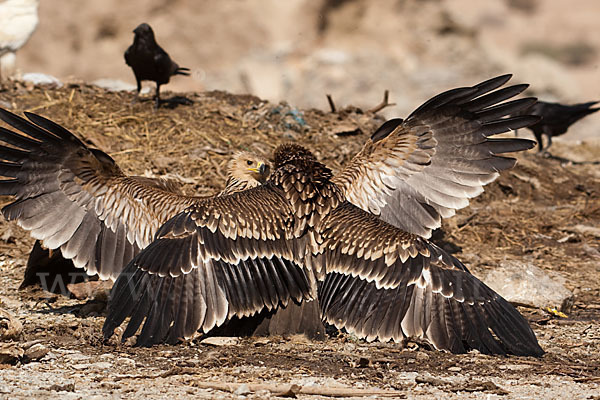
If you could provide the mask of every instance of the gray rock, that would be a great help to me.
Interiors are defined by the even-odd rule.
[[[36,85],[54,85],[57,87],[62,87],[63,83],[55,77],[47,74],[41,73],[26,73],[21,77],[22,81],[32,83]]]
[[[135,367],[136,364],[134,360],[127,358],[121,357],[116,360],[115,365],[118,365],[124,367]]]
[[[90,369],[92,364],[87,363],[84,363],[80,364],[73,365],[70,367],[76,370],[85,370]]]
[[[201,344],[207,345],[218,346],[236,346],[240,344],[240,339],[237,337],[209,337],[202,340]]]
[[[564,278],[557,274],[552,277],[545,271],[529,263],[504,262],[498,267],[488,273],[483,279],[485,283],[511,303],[521,304],[540,308],[551,307],[556,308],[563,312],[568,313],[572,307],[574,297],[573,293],[563,285]]]
[[[14,364],[23,357],[23,350],[15,343],[0,343],[0,364]]]
[[[244,383],[245,384],[241,384],[233,393],[237,395],[245,395],[251,393],[251,392],[248,385]]]
[[[89,360],[90,358],[90,357],[79,352],[75,353],[73,353],[68,355],[69,360],[74,361],[80,361]]]
[[[65,384],[54,384],[47,388],[45,389],[50,391],[65,392],[73,392],[75,391],[75,387],[74,383],[69,383]]]
[[[92,368],[96,370],[111,370],[113,367],[112,363],[106,362],[97,362],[95,363],[90,365],[90,368]]]
[[[46,346],[41,343],[36,343],[29,347],[24,351],[24,357],[29,361],[36,361],[42,358],[48,354],[49,350]]]
[[[132,91],[136,90],[136,86],[130,83],[122,81],[123,80],[102,78],[92,82],[93,85],[103,88],[110,91]],[[150,88],[146,87],[143,87],[141,93],[141,94],[145,94],[150,92]]]

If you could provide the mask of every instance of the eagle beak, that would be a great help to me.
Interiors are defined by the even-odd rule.
[[[258,162],[257,167],[258,172],[262,175],[265,173],[266,169],[266,164],[262,162]]]
[[[257,164],[256,168],[248,168],[248,170],[262,175],[263,174],[265,173],[266,169],[266,165],[262,162],[257,162]]]

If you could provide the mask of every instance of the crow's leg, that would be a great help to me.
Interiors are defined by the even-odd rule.
[[[139,101],[140,99],[140,94],[142,86],[141,85],[141,80],[138,79],[136,75],[136,78],[137,88],[136,95],[131,102],[131,103],[135,103]]]
[[[155,109],[158,109],[160,105],[160,95],[159,97],[160,90],[160,86],[157,82],[156,88],[155,101]]]
[[[534,132],[535,137],[538,144],[538,151],[540,154],[543,150],[543,146],[542,133],[540,132]]]
[[[548,150],[552,144],[552,135],[547,135],[548,139],[547,144],[545,149]]]

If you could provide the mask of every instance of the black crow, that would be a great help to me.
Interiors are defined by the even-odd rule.
[[[564,134],[572,124],[586,116],[599,110],[600,108],[590,108],[594,105],[598,103],[598,101],[568,105],[539,101],[521,113],[523,114],[534,115],[543,117],[540,121],[526,128],[531,130],[534,134],[538,143],[538,148],[540,152],[544,149],[542,135],[548,136],[547,149],[552,145],[552,137]]]
[[[137,91],[138,97],[141,89],[141,81],[147,80],[156,82],[156,107],[158,108],[160,101],[159,95],[160,85],[168,83],[171,76],[176,75],[190,76],[189,68],[179,67],[161,47],[156,42],[152,28],[146,23],[142,23],[133,31],[135,35],[133,44],[127,49],[124,55],[126,63],[131,67],[135,75],[137,83]]]

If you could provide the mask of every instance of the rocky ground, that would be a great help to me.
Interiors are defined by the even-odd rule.
[[[563,317],[536,307],[521,307],[547,353],[541,358],[484,356],[475,352],[456,356],[410,344],[406,349],[391,343],[368,343],[343,333],[334,333],[323,342],[312,342],[300,337],[198,339],[181,345],[137,348],[111,340],[104,344],[100,338],[106,297],[78,300],[37,290],[17,290],[33,240],[14,224],[0,221],[0,331],[0,397],[5,398],[168,398],[261,398],[294,397],[309,399],[335,397],[358,398],[547,398],[600,399],[600,177],[600,146],[587,142],[576,144],[556,143],[551,149],[554,157],[541,157],[532,152],[519,155],[519,164],[486,188],[486,192],[445,224],[437,239],[481,278],[507,264],[538,267],[555,280],[562,279],[575,298]],[[0,90],[0,105],[15,112],[34,111],[63,124],[87,142],[108,152],[129,173],[185,177],[186,190],[209,195],[223,186],[225,164],[234,150],[248,149],[267,155],[282,141],[298,141],[315,151],[318,157],[337,170],[357,152],[371,131],[382,122],[376,113],[349,107],[332,114],[329,110],[297,110],[284,103],[272,104],[251,96],[234,96],[223,92],[185,93],[195,104],[154,111],[150,100],[132,103],[132,93],[110,93],[89,85],[71,85],[57,89],[12,83]]]

